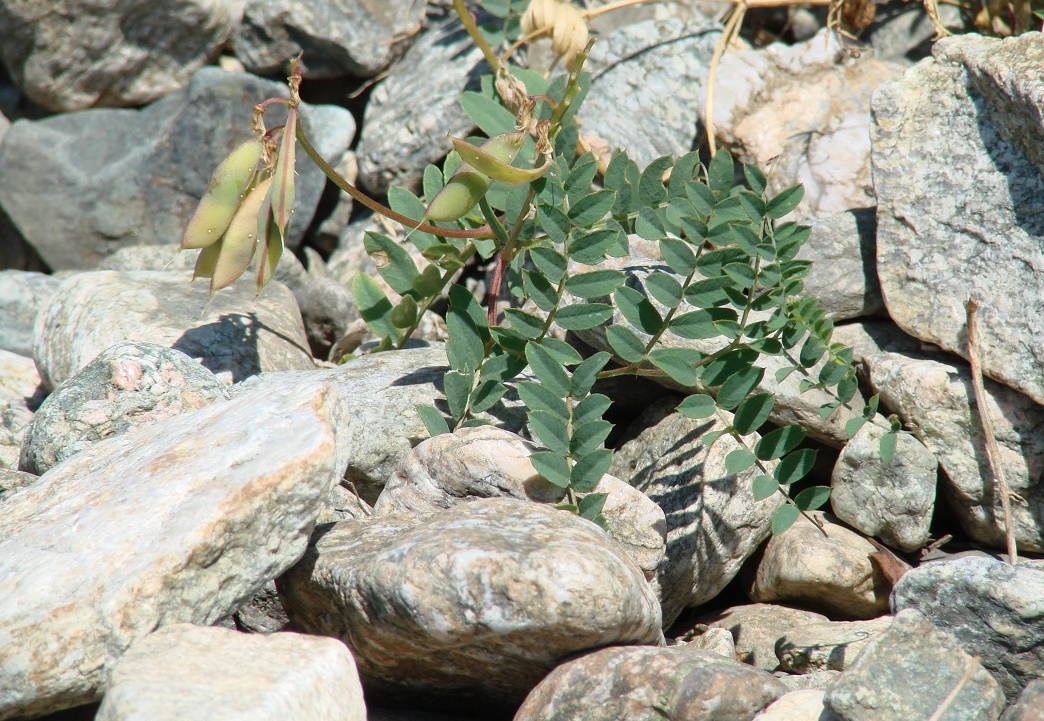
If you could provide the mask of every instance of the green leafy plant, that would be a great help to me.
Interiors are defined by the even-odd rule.
[[[799,297],[811,262],[796,258],[811,229],[779,220],[797,206],[804,191],[798,186],[769,197],[765,175],[752,166],[738,167],[723,149],[704,166],[698,153],[658,158],[643,169],[621,152],[601,172],[592,154],[577,152],[580,140],[575,114],[591,81],[582,71],[590,46],[563,49],[574,57],[570,72],[551,79],[509,64],[491,52],[489,29],[481,30],[458,0],[454,5],[494,70],[476,91],[462,94],[461,105],[486,138],[455,139],[442,167],[430,166],[424,171],[422,198],[400,187],[390,190],[387,207],[361,194],[316,153],[299,122],[268,132],[261,121],[267,105],[285,103],[296,121],[298,74],[291,75],[291,98],[262,102],[255,123],[266,152],[262,169],[235,173],[240,198],[263,186],[266,200],[255,207],[243,199],[241,210],[257,217],[258,238],[272,238],[258,262],[264,267],[285,230],[286,167],[292,167],[295,142],[335,183],[369,208],[403,224],[417,257],[386,234],[368,232],[363,240],[394,300],[372,276],[357,274],[352,287],[359,311],[379,341],[376,350],[402,348],[438,299],[445,298],[449,369],[444,376],[445,407],[421,406],[417,410],[432,436],[484,422],[479,417],[513,389],[527,409],[530,432],[543,448],[531,457],[537,472],[563,491],[562,507],[601,524],[605,495],[592,490],[610,466],[613,452],[604,445],[613,427],[604,417],[611,399],[594,391],[597,380],[622,375],[652,377],[689,393],[677,410],[692,419],[718,417],[720,427],[702,437],[708,444],[727,434],[740,444],[725,459],[729,472],[759,471],[752,484],[755,500],[780,494],[786,499],[773,516],[772,531],[783,532],[803,512],[823,506],[830,494],[825,486],[790,492],[811,471],[817,452],[800,446],[806,430],[792,425],[771,430],[751,446],[746,440],[771,418],[777,398],[764,388],[763,358],[777,358],[776,382],[794,372],[802,375],[802,387],[827,391],[833,399],[821,409],[825,418],[856,398],[857,382],[849,350],[831,341],[832,325],[813,299]],[[612,260],[629,256],[631,235],[656,243],[663,260],[641,273],[616,269]],[[484,306],[457,281],[463,270],[489,266],[492,273]],[[605,349],[586,358],[556,334],[562,330],[604,339]],[[876,414],[876,397],[846,427],[851,434]],[[502,42],[508,43],[518,7],[504,5]],[[254,244],[237,235],[236,269]],[[895,424],[882,441],[883,456],[895,450]],[[230,182],[218,169],[214,187]],[[266,271],[258,274],[259,288],[272,274]],[[225,208],[232,190],[219,194]]]

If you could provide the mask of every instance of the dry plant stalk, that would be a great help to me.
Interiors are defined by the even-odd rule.
[[[945,713],[956,699],[959,693],[975,674],[980,658],[972,656],[967,660],[964,674],[928,720],[929,721],[940,721]]]
[[[1006,543],[1009,561],[1014,566],[1017,562],[1017,549],[1011,517],[1011,503],[1012,493],[1004,475],[1000,462],[1000,449],[995,436],[992,420],[987,406],[981,366],[978,354],[978,330],[976,312],[979,304],[970,297],[965,304],[966,312],[967,344],[975,401],[983,431],[988,460],[997,485],[1003,511]]]

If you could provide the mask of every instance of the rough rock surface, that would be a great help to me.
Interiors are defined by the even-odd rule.
[[[1025,688],[1014,705],[1008,708],[1001,721],[1044,721],[1044,679],[1037,679],[1030,682]]]
[[[782,669],[792,673],[803,674],[824,670],[843,671],[849,667],[862,649],[873,639],[890,627],[893,618],[886,616],[877,619],[845,622],[821,622],[797,626],[781,635],[776,646],[776,654]]]
[[[33,101],[53,111],[77,110],[94,106],[121,106],[147,103],[183,86],[197,69],[214,59],[230,36],[242,13],[242,0],[180,0],[158,3],[146,0],[50,0],[45,4],[6,0],[0,4],[0,26],[5,28],[4,42],[0,48],[0,57],[16,83]],[[91,18],[89,23],[71,22],[82,15]]]
[[[801,182],[805,188],[805,198],[790,217],[801,221],[874,205],[874,189],[871,174],[868,111],[875,88],[901,73],[904,65],[877,59],[870,53],[857,58],[847,56],[833,33],[827,39],[825,28],[807,41],[790,46],[778,42],[762,50],[753,49],[724,53],[719,70],[713,110],[715,131],[719,141],[746,162],[764,168],[773,167],[768,179],[770,194]]]
[[[97,109],[14,123],[0,149],[0,209],[10,217],[15,231],[13,239],[0,235],[0,243],[24,238],[52,269],[90,269],[119,247],[142,244],[167,246],[173,256],[186,224],[206,190],[212,173],[223,157],[238,144],[253,137],[250,126],[254,105],[269,97],[286,97],[288,90],[285,84],[210,67],[195,72],[189,85],[140,110]],[[339,158],[351,143],[355,128],[351,114],[340,106],[302,104],[301,121],[322,156]],[[288,240],[291,247],[299,245],[326,184],[321,171],[306,159],[299,160],[295,202]],[[269,128],[282,123],[286,112],[275,106],[264,116]]]
[[[536,448],[516,434],[490,425],[463,429],[424,440],[405,457],[389,480],[374,506],[374,516],[388,516],[403,512],[422,514],[440,511],[481,498],[504,497],[553,504],[562,503],[566,491],[550,484],[540,477],[529,458]],[[647,579],[655,580],[657,568],[664,558],[666,525],[663,511],[643,493],[617,478],[606,474],[589,492],[607,494],[602,514],[606,520],[606,531],[644,572]]]
[[[829,515],[812,510],[811,515],[823,524],[823,530],[801,517],[786,533],[774,535],[766,545],[748,586],[750,599],[758,602],[789,601],[810,608],[815,608],[836,617],[852,619],[871,618],[888,612],[890,587],[886,578],[869,556],[877,550],[869,541],[831,520]]]
[[[831,477],[831,508],[838,518],[864,533],[882,540],[886,544],[903,552],[913,552],[927,543],[935,503],[938,462],[933,454],[918,439],[906,432],[900,432],[892,461],[886,465],[881,459],[880,442],[886,431],[876,424],[866,423],[855,435],[841,452]]]
[[[662,717],[676,719],[735,721],[749,719],[783,693],[783,686],[768,674],[727,659],[683,645],[669,648],[612,648],[600,650],[559,666],[531,692],[515,716],[516,721],[604,721]]]
[[[717,421],[688,419],[659,402],[650,408],[635,424],[648,428],[621,447],[614,456],[610,473],[630,483],[648,496],[663,509],[667,520],[667,553],[657,572],[665,625],[670,625],[685,608],[698,605],[713,598],[735,577],[743,563],[769,534],[772,513],[783,500],[777,497],[755,502],[751,485],[756,472],[752,469],[735,475],[725,469],[725,457],[739,445],[727,435],[708,446],[699,439],[702,435],[725,426]],[[747,445],[758,440],[753,433]]]
[[[823,701],[825,694],[823,690],[809,689],[801,689],[788,692],[774,702],[762,712],[754,717],[753,721],[838,721],[836,716],[824,709]]]
[[[497,705],[520,701],[561,659],[573,653],[613,643],[652,644],[661,642],[659,603],[639,568],[593,523],[568,513],[523,500],[492,498],[465,504],[419,521],[404,514],[319,527],[303,560],[276,582],[291,621],[303,631],[341,638],[352,649],[369,696],[420,694]]]
[[[829,318],[834,321],[883,315],[884,307],[876,272],[876,219],[874,208],[865,208],[819,218],[813,222],[809,239],[797,254],[798,259],[811,260],[814,264],[805,279],[801,297],[815,297]]]
[[[19,455],[25,432],[31,421],[34,413],[43,401],[46,394],[33,359],[0,349],[0,469],[17,469]]]
[[[223,381],[235,382],[264,371],[314,369],[297,305],[290,291],[273,281],[257,296],[253,283],[246,279],[216,294],[211,301],[206,283],[193,282],[183,273],[98,271],[77,274],[69,278],[39,317],[33,353],[45,383],[53,388],[70,378],[111,345],[127,340],[165,345],[197,359]]]
[[[892,599],[893,610],[915,609],[927,616],[935,625],[948,630],[968,653],[977,656],[1000,684],[1009,701],[1013,701],[1028,682],[1044,674],[1044,570],[1044,561],[1021,561],[1016,567],[992,558],[962,558],[953,560],[928,563],[905,574],[896,586]]]
[[[242,23],[237,27],[232,44],[235,54],[252,73],[265,74],[284,71],[288,59],[301,54],[305,77],[332,77],[344,75],[371,77],[384,69],[402,53],[407,40],[420,30],[427,4],[426,0],[371,0],[360,2],[337,0],[304,3],[293,0],[254,0],[247,3]]]
[[[9,496],[20,489],[25,488],[33,484],[37,481],[37,477],[31,474],[0,467],[0,502]]]
[[[624,149],[641,168],[662,155],[682,155],[693,148],[698,130],[698,103],[704,94],[709,62],[721,33],[721,25],[696,12],[690,18],[668,17],[625,24],[600,36],[584,69],[592,74],[592,86],[578,113],[584,139],[595,139],[613,149]],[[634,133],[635,116],[641,116],[643,132]]]
[[[996,720],[1004,707],[1004,697],[996,681],[977,659],[965,653],[952,635],[935,627],[922,613],[906,609],[897,614],[889,628],[869,644],[852,665],[826,692],[825,707],[844,721],[906,721],[929,718],[945,703],[949,704],[941,718],[954,720],[975,719]],[[948,696],[956,690],[954,698],[948,701]]]
[[[750,604],[731,607],[722,611],[699,616],[696,623],[704,624],[712,629],[719,628],[727,629],[734,637],[737,660],[767,671],[776,671],[780,664],[775,650],[777,641],[789,630],[810,624],[828,622],[827,617],[819,613],[770,604]]]
[[[360,183],[373,193],[383,194],[394,184],[415,190],[419,188],[425,167],[443,157],[450,148],[446,135],[462,136],[474,126],[459,104],[459,93],[465,89],[477,89],[469,86],[481,71],[482,55],[455,18],[425,30],[385,79],[376,85],[367,104],[357,149]],[[419,67],[429,68],[431,72],[416,72]]]
[[[943,474],[939,492],[954,510],[963,528],[974,540],[996,548],[1005,548],[1003,514],[992,471],[985,453],[985,442],[979,412],[976,408],[970,370],[967,365],[955,359],[938,359],[890,353],[870,356],[866,361],[871,383],[887,407],[894,409],[909,427],[917,428],[924,443],[938,459]],[[1012,504],[1012,525],[1020,550],[1044,552],[1044,408],[1024,395],[986,378],[984,384],[987,406],[1000,452],[998,459],[1010,488],[1022,496],[1027,502]]]
[[[27,429],[21,452],[19,466],[22,470],[41,475],[58,463],[109,437],[122,434],[165,418],[196,409],[230,397],[227,387],[208,370],[183,353],[166,347],[145,343],[121,342],[106,350],[74,376],[60,385],[40,406]]]
[[[95,721],[127,721],[146,718],[155,721],[180,721],[198,716],[204,708],[209,719],[253,719],[260,721],[366,721],[366,708],[355,662],[347,648],[337,640],[291,633],[248,635],[220,628],[177,624],[162,628],[133,644],[117,663],[108,680],[105,696]]]
[[[0,521],[0,674],[0,719],[44,713],[96,700],[107,670],[129,645],[161,625],[184,622],[207,625],[227,616],[270,579],[285,571],[304,551],[323,496],[342,474],[347,457],[334,432],[341,415],[339,395],[322,384],[311,384],[288,391],[253,394],[175,417],[101,443],[46,473],[37,483],[5,500]]]
[[[971,35],[943,39],[933,47],[933,58],[922,60],[898,80],[882,87],[874,98],[872,136],[875,187],[878,195],[878,273],[889,316],[907,332],[967,358],[965,302],[972,296],[979,302],[979,350],[984,373],[1044,404],[1044,271],[1044,211],[1038,201],[1044,194],[1044,159],[1039,140],[1042,105],[1034,80],[1044,66],[1044,34],[1030,33],[1016,39],[1002,40]]]
[[[37,272],[13,270],[1,270],[0,275],[0,350],[12,352],[25,356],[32,356],[33,336],[36,317],[39,312],[49,301],[61,283],[59,279]]]
[[[374,502],[397,467],[418,440],[429,436],[415,408],[420,404],[441,406],[445,401],[442,392],[442,378],[448,367],[445,349],[439,346],[409,349],[361,356],[333,369],[307,372],[266,373],[234,387],[234,391],[242,392],[257,387],[293,387],[304,380],[319,379],[330,383],[350,400],[349,418],[340,430],[350,450],[346,479],[368,503]],[[525,415],[512,393],[481,417],[511,431],[519,431],[525,426]]]

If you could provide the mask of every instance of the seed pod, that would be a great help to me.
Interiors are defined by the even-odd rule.
[[[531,0],[521,19],[521,30],[524,35],[530,35],[536,31],[554,25],[556,9],[561,3],[557,0]]]
[[[284,238],[290,219],[295,193],[296,131],[298,119],[298,111],[291,107],[284,127],[274,173],[274,181],[270,191],[272,215],[280,234]]]
[[[588,40],[588,30],[586,21],[578,8],[569,4],[562,4],[557,8],[552,35],[552,49],[555,54],[561,57],[566,68],[572,70],[572,66],[577,53],[585,48]]]
[[[272,183],[272,177],[262,181],[250,191],[233,218],[222,240],[221,249],[211,275],[211,294],[216,291],[229,285],[237,279],[245,272],[254,256],[258,238],[258,217]]]
[[[531,182],[542,176],[549,167],[549,161],[540,167],[527,169],[519,168],[504,163],[494,157],[481,147],[477,147],[461,139],[450,137],[451,142],[463,161],[480,173],[487,176],[493,180],[511,184],[522,184]]]
[[[271,280],[284,249],[283,237],[270,213],[266,213],[263,208],[264,222],[259,217],[259,236],[265,240],[259,246],[256,282],[258,295]]]
[[[200,201],[184,232],[180,248],[185,249],[205,248],[221,238],[244,199],[244,195],[255,175],[263,150],[263,144],[260,138],[255,138],[238,146],[219,164],[210,181],[206,192]]]
[[[435,221],[453,221],[461,218],[471,211],[488,190],[493,178],[475,169],[466,162],[462,162],[450,177],[447,183],[430,202],[424,214],[424,219]],[[525,139],[525,133],[521,131],[514,131],[489,138],[478,148],[495,161],[509,165],[515,158],[523,146]]]
[[[193,280],[197,278],[211,278],[213,273],[214,267],[221,250],[221,241],[216,242],[201,250],[197,257],[194,269]]]

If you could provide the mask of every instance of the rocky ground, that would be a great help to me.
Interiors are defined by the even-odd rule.
[[[260,297],[247,279],[214,296],[189,279],[193,258],[174,249],[217,160],[248,134],[252,105],[283,93],[284,59],[305,52],[304,121],[320,152],[372,193],[419,185],[424,167],[445,154],[444,136],[471,130],[457,99],[486,66],[443,2],[257,2],[182,0],[168,3],[60,0],[61,11],[28,17],[33,3],[0,0],[0,240],[0,561],[0,719],[370,719],[374,721],[698,719],[749,721],[1044,720],[1044,560],[1044,448],[1044,38],[1038,32],[1005,40],[963,34],[937,41],[923,11],[910,4],[884,7],[855,54],[827,36],[816,13],[793,11],[783,43],[727,52],[719,69],[713,120],[718,142],[744,161],[770,168],[773,187],[804,183],[806,198],[791,217],[814,225],[804,256],[817,262],[806,286],[836,321],[835,339],[854,347],[864,397],[880,394],[880,412],[904,423],[893,464],[882,465],[872,424],[847,441],[844,415],[820,418],[821,398],[767,372],[764,390],[778,395],[773,423],[802,422],[821,457],[813,478],[832,487],[830,510],[772,537],[769,522],[779,498],[754,501],[751,472],[727,471],[728,437],[707,448],[697,439],[722,421],[693,421],[673,411],[681,396],[651,383],[614,381],[599,389],[616,400],[615,462],[596,490],[607,493],[606,529],[552,507],[558,499],[534,471],[523,411],[510,396],[488,412],[493,425],[429,439],[415,407],[441,401],[445,326],[432,318],[418,347],[330,363],[363,330],[348,284],[357,272],[373,272],[360,238],[375,222],[301,161],[290,253]],[[600,16],[590,65],[594,84],[579,117],[594,147],[626,148],[640,164],[699,144],[709,63],[720,32],[716,6],[660,3]],[[1021,560],[1006,563],[1004,517],[983,433],[983,416],[993,422],[997,461],[1016,497],[1009,516]],[[969,363],[965,302],[977,300],[985,402],[977,405]],[[623,269],[638,276],[660,260],[637,238]],[[607,348],[603,332],[575,338],[581,349]]]

